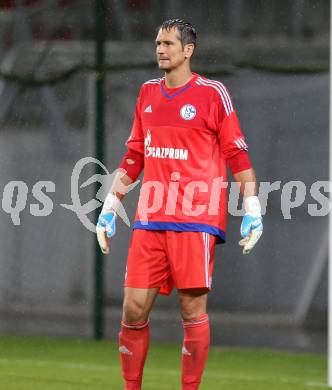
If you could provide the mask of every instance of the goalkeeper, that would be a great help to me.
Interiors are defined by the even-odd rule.
[[[116,215],[122,197],[144,168],[144,176],[127,261],[127,270],[124,285],[123,315],[119,337],[119,347],[122,371],[126,390],[141,390],[144,365],[149,345],[149,313],[158,294],[170,294],[174,286],[178,293],[184,333],[182,352],[182,390],[195,390],[199,387],[207,358],[210,342],[209,319],[207,313],[207,298],[212,285],[215,243],[225,242],[227,206],[227,195],[226,186],[228,165],[243,194],[245,213],[241,226],[243,254],[249,254],[260,237],[263,229],[259,200],[257,196],[255,175],[248,156],[247,147],[228,91],[221,82],[208,79],[191,71],[190,61],[196,47],[196,32],[192,25],[179,19],[174,19],[163,22],[156,38],[156,54],[158,66],[164,73],[164,77],[150,80],[142,85],[137,101],[133,126],[127,144],[128,150],[120,165],[123,177],[118,177],[107,196],[97,224],[97,236],[102,251],[106,254],[110,251],[110,238],[115,232]]]

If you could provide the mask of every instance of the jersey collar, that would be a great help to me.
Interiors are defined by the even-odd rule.
[[[193,73],[193,76],[184,86],[176,88],[167,88],[165,84],[165,80],[164,78],[160,84],[161,91],[164,96],[168,99],[172,99],[185,91],[192,86],[193,82],[197,79],[198,75],[195,73]]]

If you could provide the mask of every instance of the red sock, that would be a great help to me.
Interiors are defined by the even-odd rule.
[[[141,388],[142,378],[144,365],[148,350],[149,342],[149,322],[128,325],[123,322],[121,324],[122,326],[119,335],[119,348],[122,373],[126,385],[125,390],[140,390]]]
[[[210,342],[210,334],[209,319],[207,314],[204,314],[196,318],[189,320],[183,320],[184,334],[184,339],[182,351],[182,390],[197,390],[199,386],[204,369],[208,354]]]

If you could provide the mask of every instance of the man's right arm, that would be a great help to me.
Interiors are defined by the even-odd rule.
[[[130,185],[136,181],[143,169],[144,165],[144,137],[141,122],[141,100],[142,88],[136,104],[134,121],[130,136],[126,143],[128,150],[124,156],[119,166],[118,172],[107,195],[96,226],[97,238],[102,251],[104,254],[108,254],[110,249],[110,239],[115,233],[115,224],[118,207],[122,199],[131,187]]]
[[[116,229],[115,225],[118,208],[122,200],[131,187],[131,184],[134,183],[142,171],[144,163],[144,156],[136,152],[132,152],[129,150],[122,160],[116,175],[109,191],[105,199],[101,213],[100,213],[96,227],[97,238],[101,249],[104,254],[108,254],[110,250],[110,239],[115,233]]]

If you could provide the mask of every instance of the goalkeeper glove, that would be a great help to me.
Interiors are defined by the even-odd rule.
[[[262,222],[261,209],[258,197],[256,196],[251,196],[244,199],[245,214],[242,221],[241,226],[240,232],[243,239],[239,241],[239,245],[243,247],[243,254],[249,254],[261,236],[263,231],[263,226]]]
[[[113,193],[109,193],[106,198],[101,212],[99,216],[96,228],[97,237],[99,245],[103,254],[108,254],[110,250],[110,238],[114,236],[116,231],[116,227],[115,223],[116,219],[116,213],[117,207],[120,201]]]

